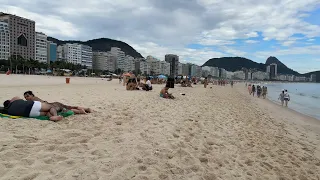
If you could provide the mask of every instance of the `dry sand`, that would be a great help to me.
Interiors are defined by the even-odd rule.
[[[0,102],[8,98],[22,94],[25,90],[33,90],[39,97],[48,101],[60,101],[67,104],[91,107],[97,111],[91,114],[73,116],[56,123],[48,121],[44,121],[25,119],[14,120],[10,119],[0,119],[0,179],[36,179],[40,180],[53,179],[90,179],[113,180],[138,179],[148,180],[159,179],[204,180],[225,179],[280,180],[290,179],[305,180],[320,180],[320,149],[319,121],[280,107],[265,100],[253,98],[246,94],[244,84],[237,84],[234,88],[213,86],[205,89],[200,85],[190,88],[177,87],[169,90],[177,97],[174,101],[159,98],[160,85],[154,85],[153,92],[133,91],[129,92],[115,80],[111,81],[89,78],[71,78],[71,84],[65,85],[63,77],[0,75]],[[185,97],[178,93],[186,93]]]

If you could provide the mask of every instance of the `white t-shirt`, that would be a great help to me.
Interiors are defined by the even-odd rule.
[[[152,85],[149,79],[148,81],[147,79],[146,84],[150,87],[152,87]]]

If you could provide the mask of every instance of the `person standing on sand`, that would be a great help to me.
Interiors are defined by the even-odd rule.
[[[288,107],[288,103],[290,100],[290,96],[287,91],[288,90],[285,90],[284,95],[285,106]]]
[[[206,88],[208,84],[207,76],[204,81],[204,88]]]
[[[230,82],[232,89],[233,87],[233,81]]]
[[[253,84],[252,87],[252,91],[253,97],[254,97],[256,90],[256,88]]]
[[[281,102],[282,107],[284,105],[284,101],[285,91],[283,90],[280,94],[278,100],[282,101]]]
[[[262,92],[263,99],[265,99],[267,94],[267,88],[268,87],[264,86],[263,85]]]

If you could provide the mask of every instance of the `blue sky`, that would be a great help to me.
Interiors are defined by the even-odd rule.
[[[226,1],[214,0],[190,0],[186,1],[176,0],[138,0],[134,1],[128,0],[99,0],[83,1],[79,3],[69,0],[44,1],[40,0],[29,1],[21,0],[10,1],[6,0],[0,0],[0,8],[7,12],[31,19],[36,21],[36,30],[43,32],[48,35],[63,40],[86,40],[104,37],[120,40],[129,44],[144,56],[151,55],[163,61],[165,54],[172,53],[179,55],[182,62],[189,62],[201,65],[211,58],[230,56],[242,56],[257,62],[265,62],[269,56],[274,56],[291,68],[302,73],[311,71],[320,70],[320,0],[298,1],[280,0],[276,1],[272,0],[230,0]]]

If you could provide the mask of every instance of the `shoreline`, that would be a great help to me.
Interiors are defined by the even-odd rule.
[[[315,120],[320,122],[320,119],[317,118],[312,116],[299,111],[294,109],[290,107],[290,103],[288,106],[289,107],[281,106],[281,103],[277,102],[279,101],[274,101],[268,98],[268,97],[265,99],[271,102],[269,103],[272,103],[280,107],[286,108],[287,110],[292,111],[295,113],[297,113],[301,115],[305,116],[309,118],[311,118]]]
[[[281,106],[281,104],[271,100],[267,97],[266,98],[266,99],[261,98],[257,98],[257,96],[253,97],[253,96],[248,94],[248,91],[246,86],[245,89],[239,89],[242,87],[236,87],[238,91],[245,96],[249,96],[248,97],[252,103],[255,103],[259,105],[262,109],[266,109],[271,114],[275,114],[280,118],[292,123],[303,125],[315,125],[317,126],[313,128],[319,132],[320,135],[320,120],[316,118],[303,113],[290,108],[290,105],[289,107]],[[290,121],[289,119],[290,116]]]

